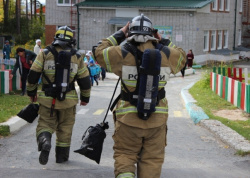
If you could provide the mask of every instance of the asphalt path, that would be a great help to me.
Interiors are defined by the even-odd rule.
[[[91,93],[91,98],[90,103],[86,106],[77,106],[77,115],[72,137],[72,141],[69,161],[62,164],[55,163],[55,133],[52,138],[52,149],[50,153],[49,161],[47,165],[40,165],[38,159],[39,155],[36,142],[35,133],[37,121],[27,125],[19,131],[9,137],[0,139],[0,178],[42,178],[46,177],[57,178],[55,177],[66,178],[70,177],[79,178],[101,178],[114,177],[113,171],[114,167],[113,152],[112,148],[113,144],[112,136],[114,129],[112,114],[109,112],[107,118],[110,128],[106,131],[107,136],[104,142],[102,157],[99,165],[93,161],[73,151],[81,147],[82,141],[81,139],[82,135],[89,126],[102,122],[117,80],[111,79],[99,82],[99,86],[93,86]],[[185,108],[180,94],[182,89],[191,83],[199,80],[201,74],[198,70],[195,75],[186,76],[184,79],[180,77],[175,77],[171,78],[166,87],[166,93],[169,103],[168,136],[167,134],[168,145],[166,149],[165,161],[162,170],[162,178],[201,178],[219,178],[223,177],[232,178],[245,178],[250,177],[250,156],[241,157],[235,154],[235,150],[228,145],[224,143],[212,133],[206,129],[193,123],[188,114]],[[118,88],[117,96],[120,89]]]

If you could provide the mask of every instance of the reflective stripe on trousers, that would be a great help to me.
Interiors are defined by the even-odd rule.
[[[129,173],[123,173],[119,174],[116,178],[135,178],[135,175],[133,173],[127,172]]]

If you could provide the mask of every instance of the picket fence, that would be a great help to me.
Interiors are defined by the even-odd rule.
[[[0,93],[6,94],[10,92],[11,91],[20,90],[21,88],[21,79],[18,69],[15,76],[14,75],[11,81],[10,79],[10,75],[14,66],[15,62],[16,61],[11,59],[9,60],[0,59]]]
[[[234,74],[232,77],[230,71],[228,76],[225,76],[225,73],[221,74],[216,73],[215,70],[210,74],[210,88],[218,95],[234,105],[248,113],[250,113],[250,85],[248,82],[248,78],[246,74],[244,79],[242,76],[242,73],[239,72],[243,70],[239,68],[234,68]],[[236,75],[238,69],[238,75]],[[241,82],[241,81],[246,80],[244,81],[246,82]],[[242,80],[240,81],[237,80]]]

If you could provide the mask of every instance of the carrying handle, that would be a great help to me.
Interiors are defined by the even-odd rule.
[[[113,94],[111,99],[107,110],[103,121],[102,123],[104,124],[105,121],[109,111],[111,104],[115,94],[118,84],[120,80],[120,78],[119,78],[116,84]]]
[[[82,137],[82,140],[85,138],[86,134],[90,127],[91,128],[93,126],[89,126],[84,133]]]

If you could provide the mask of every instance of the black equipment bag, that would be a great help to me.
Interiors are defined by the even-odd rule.
[[[28,105],[21,110],[17,115],[18,116],[28,122],[31,123],[35,120],[38,115],[39,105],[37,104],[32,103]]]
[[[120,78],[118,80],[114,91],[107,110],[106,114],[102,123],[98,124],[95,126],[90,126],[84,133],[82,137],[83,142],[80,148],[80,149],[73,151],[75,152],[85,156],[90,159],[96,161],[99,165],[100,161],[104,140],[106,137],[105,129],[108,129],[109,127],[108,122],[105,122],[109,110],[117,88]],[[86,133],[88,132],[88,134],[86,137]]]
[[[91,126],[87,129],[82,137],[83,142],[80,148],[80,149],[73,151],[75,152],[83,155],[87,157],[92,160],[96,161],[96,163],[100,163],[101,156],[103,145],[104,139],[106,138],[106,134],[104,130],[109,128],[107,127],[109,127],[107,122],[103,124],[98,124],[95,126]],[[87,131],[88,131],[88,135],[86,136]]]

